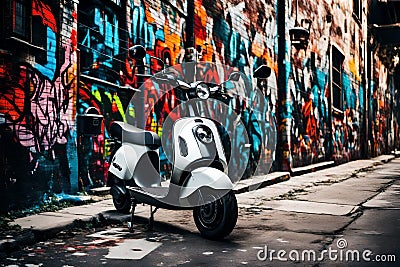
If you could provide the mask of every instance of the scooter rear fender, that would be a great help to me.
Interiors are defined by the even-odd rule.
[[[194,193],[200,189],[207,188],[211,189],[211,191],[222,192],[226,191],[226,193],[233,189],[233,184],[230,178],[223,172],[215,168],[209,167],[202,167],[192,171],[191,174],[181,190],[180,198],[182,199],[190,197]]]
[[[113,174],[118,178],[124,180],[128,180],[132,179],[134,170],[135,170],[135,166],[138,160],[138,156],[133,146],[129,145],[122,145],[116,152],[112,160],[109,168],[109,172]]]
[[[125,186],[118,185],[114,184],[110,189],[110,194],[116,199],[117,199],[126,194],[127,191],[126,190]]]

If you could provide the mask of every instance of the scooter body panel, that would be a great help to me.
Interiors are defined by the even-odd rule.
[[[217,154],[219,160],[223,165],[224,171],[227,171],[227,164],[223,147],[216,125],[212,120],[200,117],[186,117],[176,121],[173,128],[174,156],[174,168],[178,168],[179,170],[192,171],[187,168],[197,161],[204,161],[204,159],[208,159],[212,162]],[[196,136],[196,128],[204,126],[212,130],[213,142],[209,144],[202,143]]]
[[[222,196],[223,194],[228,192],[233,189],[233,185],[229,177],[223,172],[217,169],[210,167],[201,167],[191,172],[191,175],[182,188],[180,194],[180,199],[188,198],[200,189],[208,188],[210,192],[214,191],[219,193],[218,195]]]
[[[138,160],[138,154],[134,148],[134,146],[130,144],[123,144],[116,152],[112,160],[109,168],[109,172],[113,174],[118,178],[124,180],[128,180],[132,179],[135,166]]]
[[[120,179],[125,180],[129,180],[134,179],[135,183],[136,184],[142,187],[147,187],[160,186],[161,178],[159,175],[159,157],[158,150],[152,150],[145,146],[128,143],[123,143],[121,147],[116,152],[111,162],[109,169],[110,172]]]
[[[233,185],[229,177],[223,172],[217,169],[210,167],[202,167],[192,171],[185,184],[181,186],[170,184],[169,188],[151,188],[127,187],[131,195],[137,202],[163,208],[179,210],[180,209],[188,209],[203,205],[222,197],[233,189]],[[164,192],[162,193],[156,193],[156,191]],[[209,198],[210,194],[213,198]]]

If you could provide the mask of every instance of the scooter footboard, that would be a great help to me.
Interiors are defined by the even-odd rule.
[[[228,192],[233,189],[233,185],[229,177],[223,172],[217,169],[209,167],[202,167],[192,171],[189,178],[181,190],[180,195],[180,199],[188,199],[196,193],[200,193],[201,198],[205,191],[213,195],[221,197]],[[201,199],[198,200],[202,203]]]

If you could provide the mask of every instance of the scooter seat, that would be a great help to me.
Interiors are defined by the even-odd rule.
[[[139,145],[143,145],[148,147],[152,149],[158,149],[161,145],[161,140],[159,136],[154,132],[141,129],[123,122],[118,121],[114,121],[110,126],[110,130],[111,136],[117,138],[122,141]]]

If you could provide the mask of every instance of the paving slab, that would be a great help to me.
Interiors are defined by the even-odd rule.
[[[309,201],[291,200],[273,200],[264,202],[262,205],[257,206],[258,208],[267,209],[274,209],[276,210],[287,211],[305,213],[317,214],[340,215],[348,215],[355,212],[360,208],[357,206],[346,205],[327,203],[313,202]],[[239,207],[247,208],[251,208],[255,206],[239,205]]]
[[[370,200],[363,204],[363,207],[368,208],[375,208],[396,209],[400,209],[400,184],[394,184],[386,189],[385,191],[379,194]]]
[[[89,220],[93,217],[89,215],[64,214],[62,214],[55,212],[47,212],[42,214],[27,216],[29,217],[19,218],[17,219],[11,224],[16,225],[20,225],[22,229],[31,229],[37,231],[45,231],[51,229],[57,229],[66,227],[70,225],[73,221],[78,220]]]
[[[384,262],[379,263],[360,260],[360,265],[364,266],[368,263],[368,266],[399,266],[398,262],[400,258],[399,242],[400,224],[399,225],[400,210],[389,210],[376,209],[374,210],[368,210],[364,211],[363,215],[349,225],[342,234],[333,241],[333,245],[337,244],[339,239],[346,240],[346,248],[343,250],[358,250],[361,256],[364,250],[369,250],[373,253],[369,258],[374,261],[376,255],[396,255],[396,261]],[[319,266],[337,266],[337,261],[335,265],[331,263],[327,264],[322,264]],[[336,249],[334,245],[332,249]],[[354,260],[354,265],[357,265]]]
[[[356,178],[348,180],[339,183],[333,184],[327,187],[317,188],[315,192],[310,193],[306,195],[301,195],[296,197],[297,199],[324,203],[328,203],[348,205],[359,205],[366,201],[370,198],[377,194],[380,189],[386,187],[390,180],[382,179],[365,179]]]
[[[283,211],[279,210],[263,210],[255,208],[242,209],[239,221],[246,221],[246,224],[250,227],[256,227],[257,223],[259,228],[264,226],[269,228],[269,230],[282,230],[287,231],[308,233],[327,234],[331,234],[339,229],[343,229],[347,225],[354,219],[352,216],[338,216],[323,214],[315,214]],[[258,221],[253,223],[251,213],[257,213],[261,218],[261,222]],[[244,210],[248,213],[244,213]]]
[[[89,208],[86,206],[81,206],[66,208],[62,210],[62,213],[65,214],[81,215],[94,216],[99,214],[105,210],[106,207],[106,209],[111,208],[110,206],[98,205],[93,205]]]
[[[377,192],[381,189],[385,187],[392,182],[392,179],[387,179],[377,178],[374,176],[370,177],[355,177],[351,179],[346,180],[337,185],[339,186],[348,187],[352,187],[357,190],[360,190]]]

